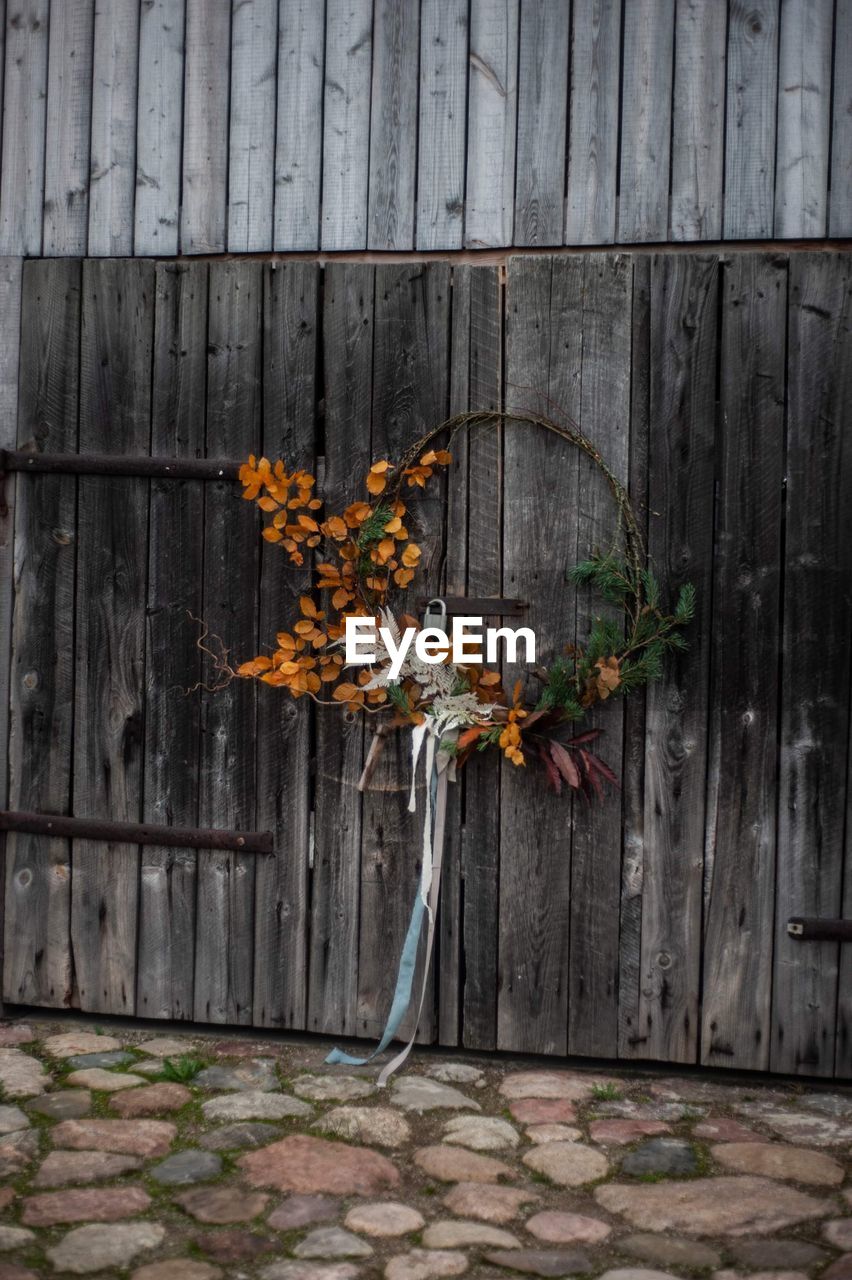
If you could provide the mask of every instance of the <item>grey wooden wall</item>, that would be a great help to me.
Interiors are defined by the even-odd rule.
[[[846,237],[852,235],[852,0],[443,0],[1,0],[0,95],[3,111],[0,159],[0,253],[19,256],[129,256],[311,250],[416,250],[740,239]]]
[[[360,473],[453,410],[554,399],[579,420],[633,494],[666,595],[694,580],[700,605],[687,652],[646,695],[603,708],[601,753],[623,777],[624,790],[591,807],[549,794],[537,774],[478,757],[452,792],[439,951],[422,1034],[448,1045],[684,1062],[848,1077],[852,1070],[852,966],[837,943],[796,943],[785,934],[789,915],[852,915],[849,802],[852,492],[852,253],[813,252],[542,255],[512,258],[508,268],[462,264],[84,261],[0,261],[0,420],[4,443],[48,451],[219,457],[262,449],[295,465],[323,464],[330,502],[361,497]],[[401,737],[387,746],[373,792],[355,790],[366,747],[363,723],[245,682],[216,693],[197,685],[204,672],[187,611],[205,619],[237,656],[253,656],[287,616],[309,579],[259,538],[259,522],[235,483],[19,474],[0,525],[0,712],[12,711],[8,748],[10,807],[126,820],[275,831],[273,857],[9,836],[4,997],[16,1003],[373,1036],[383,1023],[418,871],[418,824],[407,811],[409,755]],[[593,603],[566,585],[566,569],[611,532],[612,510],[589,467],[568,446],[513,425],[459,439],[446,491],[428,497],[415,518],[430,588],[528,598],[544,660],[585,632]]]

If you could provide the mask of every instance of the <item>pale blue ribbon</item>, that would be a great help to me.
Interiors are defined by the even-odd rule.
[[[394,1038],[399,1027],[411,1004],[418,949],[424,916],[428,906],[418,887],[399,965],[395,990],[390,1012],[380,1040],[374,1050],[366,1057],[352,1056],[337,1048],[333,1049],[325,1060],[326,1064],[365,1065],[382,1053]],[[436,755],[430,781],[433,821],[436,805],[438,771]]]

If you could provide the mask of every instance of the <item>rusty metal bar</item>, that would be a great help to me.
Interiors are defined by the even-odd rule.
[[[788,920],[787,931],[791,937],[804,941],[819,941],[852,942],[852,919],[828,919],[795,917]]]
[[[0,816],[0,832],[12,831],[54,837],[77,838],[117,843],[210,849],[269,854],[274,852],[272,831],[243,833],[218,829],[185,828],[25,812],[1,811]]]
[[[241,462],[223,459],[193,459],[93,454],[66,454],[32,453],[21,450],[0,450],[0,472],[45,473],[164,479],[229,480],[236,480]]]

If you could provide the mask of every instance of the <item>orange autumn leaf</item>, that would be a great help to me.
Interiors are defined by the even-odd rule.
[[[300,609],[305,618],[320,620],[324,618],[324,613],[318,611],[314,602],[310,597],[303,595],[299,597],[299,603]]]
[[[421,557],[421,551],[420,547],[413,543],[409,543],[403,551],[401,557],[403,565],[408,568],[412,568],[417,565]]]
[[[259,498],[257,504],[259,508],[265,512],[270,513],[278,510],[278,503],[271,497],[264,496],[264,497]]]
[[[268,525],[262,532],[262,537],[270,543],[279,543],[282,539],[282,533],[274,527]]]
[[[237,674],[246,677],[256,677],[262,673],[270,670],[272,666],[272,659],[267,656],[259,656],[254,659],[240,665],[237,670]]]
[[[332,516],[322,524],[322,532],[336,541],[342,541],[347,538],[348,534],[347,527],[343,519],[338,516]]]
[[[381,494],[385,489],[387,485],[387,476],[380,474],[371,472],[367,475],[366,486],[369,492],[376,496]]]
[[[414,569],[396,569],[393,576],[394,581],[399,587],[404,588],[408,586],[414,577]]]

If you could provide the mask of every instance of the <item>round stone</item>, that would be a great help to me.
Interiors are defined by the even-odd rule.
[[[594,1195],[599,1204],[610,1212],[621,1214],[637,1229],[702,1236],[768,1234],[801,1222],[828,1216],[832,1211],[832,1204],[772,1180],[752,1176],[730,1177],[723,1176],[641,1186],[612,1183],[595,1189]]]
[[[31,1099],[24,1104],[26,1110],[56,1121],[81,1118],[89,1113],[91,1106],[91,1093],[87,1090],[64,1089],[53,1093],[45,1094]]]
[[[526,1130],[526,1136],[531,1143],[538,1145],[553,1142],[574,1142],[583,1140],[581,1130],[562,1124],[540,1124],[529,1126]]]
[[[122,1049],[121,1041],[113,1037],[80,1031],[72,1031],[50,1037],[43,1042],[43,1050],[50,1056],[65,1059],[76,1055],[94,1052],[106,1052]]]
[[[521,1207],[525,1204],[538,1202],[541,1197],[532,1190],[518,1189],[475,1182],[460,1182],[449,1190],[442,1200],[445,1206],[460,1217],[477,1219],[500,1224],[514,1220],[520,1215]]]
[[[509,1232],[495,1226],[479,1221],[447,1220],[430,1224],[423,1233],[422,1242],[425,1247],[435,1249],[456,1249],[472,1247],[488,1247],[502,1249],[520,1249],[520,1243],[516,1237]]]
[[[512,1101],[509,1107],[510,1113],[517,1122],[524,1124],[553,1123],[570,1123],[576,1119],[576,1109],[573,1103],[565,1099],[531,1099]]]
[[[154,1116],[179,1110],[193,1099],[189,1089],[179,1083],[163,1082],[141,1087],[119,1095],[110,1100],[110,1108],[126,1118]]]
[[[275,1060],[258,1058],[235,1067],[215,1066],[204,1069],[195,1078],[193,1083],[204,1090],[211,1091],[227,1090],[243,1092],[270,1092],[278,1089],[280,1085],[275,1069]]]
[[[372,1196],[399,1183],[399,1173],[386,1157],[374,1151],[303,1135],[294,1135],[257,1151],[244,1154],[237,1162],[250,1185],[304,1193],[327,1192],[335,1194]]]
[[[807,1270],[816,1264],[825,1261],[827,1256],[826,1251],[807,1241],[792,1239],[775,1238],[770,1240],[766,1239],[747,1240],[733,1239],[728,1245],[728,1250],[739,1263],[754,1269],[793,1267]]]
[[[676,1138],[654,1138],[643,1143],[624,1158],[621,1168],[623,1173],[633,1176],[642,1176],[648,1174],[658,1174],[672,1176],[695,1173],[698,1167],[695,1151],[689,1142]]]
[[[85,1184],[116,1177],[141,1167],[142,1161],[134,1156],[97,1151],[60,1151],[51,1151],[41,1165],[32,1183],[36,1188],[64,1186],[71,1184]]]
[[[654,1120],[615,1119],[594,1120],[589,1127],[590,1138],[597,1143],[607,1146],[627,1145],[641,1138],[663,1134],[670,1132],[668,1125],[661,1121]]]
[[[446,1062],[432,1065],[426,1069],[426,1074],[430,1077],[443,1083],[479,1085],[484,1081],[484,1073],[479,1069],[469,1064],[453,1062]]]
[[[519,1144],[520,1138],[515,1128],[505,1120],[498,1117],[470,1116],[457,1116],[448,1121],[444,1128],[443,1142],[462,1146],[479,1151],[501,1150],[514,1148]]]
[[[545,1176],[558,1185],[568,1187],[578,1187],[606,1176],[609,1170],[607,1160],[599,1151],[579,1143],[556,1142],[544,1144],[527,1151],[522,1160],[529,1167]]]
[[[26,1247],[35,1240],[35,1233],[25,1228],[0,1224],[0,1252],[7,1252]]]
[[[371,1204],[359,1205],[351,1209],[344,1220],[345,1227],[352,1231],[378,1238],[401,1236],[421,1229],[425,1224],[424,1218],[416,1209],[397,1202],[379,1202]]]
[[[167,1057],[174,1058],[193,1054],[194,1048],[192,1041],[166,1037],[158,1037],[142,1042],[136,1047],[149,1056],[162,1059]]]
[[[88,1224],[72,1230],[55,1246],[45,1251],[55,1270],[82,1274],[126,1267],[142,1252],[158,1247],[165,1237],[165,1228],[160,1224],[143,1222],[139,1223]]]
[[[74,1055],[67,1060],[67,1066],[78,1071],[90,1068],[101,1068],[106,1069],[129,1064],[135,1060],[133,1055],[121,1050],[114,1050],[107,1052],[97,1052],[85,1054]]]
[[[222,1275],[219,1268],[199,1260],[188,1259],[181,1257],[148,1264],[137,1269],[132,1273],[131,1280],[214,1280]]]
[[[292,1250],[296,1257],[310,1259],[360,1258],[372,1256],[373,1250],[371,1246],[357,1236],[337,1226],[315,1228]]]
[[[586,1254],[580,1251],[523,1249],[515,1251],[497,1251],[486,1254],[486,1260],[499,1266],[539,1277],[562,1277],[586,1274],[594,1270]]]
[[[313,1115],[313,1108],[307,1103],[284,1094],[252,1090],[211,1099],[202,1105],[203,1116],[209,1121],[231,1121],[258,1120],[275,1121],[290,1117],[305,1117]]]
[[[603,1221],[578,1214],[559,1211],[545,1211],[532,1216],[525,1224],[526,1230],[542,1242],[561,1244],[583,1243],[588,1244],[599,1244],[611,1234],[611,1227]]]
[[[67,1078],[69,1084],[76,1087],[105,1092],[115,1092],[136,1087],[145,1083],[144,1078],[132,1073],[118,1073],[100,1068],[91,1068],[71,1072]]]
[[[5,1135],[11,1133],[28,1129],[30,1125],[30,1121],[21,1109],[16,1106],[0,1105],[0,1135]]]
[[[756,1142],[728,1143],[711,1147],[711,1155],[722,1166],[731,1171],[824,1186],[836,1186],[844,1180],[844,1169],[838,1162],[823,1153],[800,1147]]]
[[[265,1194],[257,1192],[246,1192],[231,1185],[219,1185],[210,1188],[200,1187],[176,1194],[175,1199],[185,1211],[197,1220],[206,1224],[227,1225],[251,1220],[263,1213],[267,1206],[269,1197]]]
[[[619,1251],[643,1261],[661,1265],[697,1269],[701,1268],[718,1267],[722,1260],[717,1250],[696,1241],[686,1240],[649,1233],[639,1233],[618,1240]]]
[[[717,1143],[723,1143],[764,1142],[763,1138],[752,1130],[728,1117],[718,1117],[707,1119],[696,1125],[693,1131],[695,1137]]]
[[[299,1194],[290,1196],[269,1215],[268,1222],[269,1226],[277,1230],[286,1231],[314,1224],[333,1221],[337,1217],[340,1210],[340,1202],[338,1198],[320,1195]]]
[[[183,1186],[211,1180],[220,1174],[222,1167],[221,1157],[211,1152],[203,1150],[187,1149],[170,1156],[150,1171],[151,1178],[159,1184],[165,1186]]]
[[[823,1225],[823,1235],[829,1243],[844,1251],[852,1251],[852,1218],[835,1219]]]
[[[574,1102],[583,1101],[593,1096],[595,1087],[618,1086],[621,1082],[608,1078],[583,1075],[571,1072],[547,1071],[528,1071],[512,1073],[506,1076],[500,1086],[501,1095],[511,1100],[528,1099],[560,1099]]]
[[[0,1048],[0,1093],[8,1100],[13,1100],[37,1096],[43,1093],[50,1085],[50,1079],[39,1061],[18,1049],[12,1048]]]
[[[834,1261],[822,1274],[821,1280],[852,1280],[852,1253],[846,1253]]]
[[[313,1262],[300,1260],[298,1261],[281,1261],[273,1263],[263,1268],[260,1273],[262,1280],[355,1280],[361,1273],[361,1268],[349,1262]]]
[[[280,1247],[279,1242],[272,1237],[260,1236],[244,1230],[231,1229],[217,1232],[203,1233],[192,1238],[195,1246],[218,1262],[226,1264],[249,1262],[262,1255]]]
[[[36,1037],[32,1027],[24,1023],[0,1025],[0,1047],[14,1047],[24,1044],[32,1043]]]
[[[464,1254],[456,1251],[414,1249],[409,1253],[391,1258],[385,1268],[385,1280],[437,1280],[441,1277],[462,1275],[468,1268],[468,1260]]]
[[[292,1082],[292,1090],[299,1097],[315,1102],[326,1102],[330,1101],[345,1102],[366,1097],[374,1092],[375,1086],[369,1081],[351,1076],[317,1075],[301,1075]]]
[[[405,1110],[421,1112],[437,1109],[465,1109],[481,1111],[479,1104],[451,1086],[422,1076],[404,1076],[394,1082],[391,1103]]]
[[[142,1188],[134,1186],[117,1186],[119,1187],[79,1188],[41,1193],[25,1199],[21,1220],[26,1226],[47,1227],[59,1224],[78,1222],[114,1222],[143,1213],[150,1207],[151,1199]]]
[[[644,1268],[622,1267],[608,1270],[601,1276],[599,1280],[678,1280],[671,1272],[665,1272]]]
[[[414,1154],[414,1163],[429,1176],[445,1182],[495,1182],[502,1176],[513,1178],[513,1170],[501,1161],[460,1148],[442,1145],[422,1148]]]
[[[279,1127],[261,1122],[237,1122],[219,1128],[201,1136],[198,1141],[202,1147],[209,1150],[218,1151],[236,1150],[248,1148],[257,1148],[271,1143],[283,1135]]]
[[[170,1122],[155,1120],[84,1119],[63,1121],[54,1128],[51,1136],[55,1147],[79,1150],[91,1150],[110,1151],[152,1158],[166,1156],[177,1133],[176,1126]]]
[[[411,1140],[411,1128],[405,1117],[390,1107],[372,1107],[342,1106],[329,1111],[317,1121],[314,1127],[328,1134],[385,1148],[396,1148],[404,1145]]]

